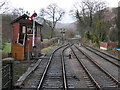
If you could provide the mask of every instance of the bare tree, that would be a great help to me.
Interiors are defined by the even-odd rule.
[[[9,12],[8,3],[8,2],[4,0],[0,0],[0,13],[3,14],[7,12],[8,10]]]
[[[96,3],[95,8],[96,6],[95,11],[97,11],[98,19],[99,20],[103,19],[102,18],[103,11],[107,6],[105,1],[103,2],[99,2],[101,1],[97,2]]]
[[[44,17],[45,15],[45,10],[46,9],[42,8],[40,10],[39,16]]]
[[[50,26],[51,30],[51,34],[50,38],[54,37],[53,36],[53,33],[57,22],[60,21],[65,13],[66,12],[55,4],[51,4],[46,8],[45,13],[45,15],[48,20],[45,22]],[[48,21],[49,20],[51,21]]]
[[[96,25],[97,21],[101,19],[102,17],[102,12],[104,11],[102,11],[105,7],[106,9],[106,3],[102,1],[98,0],[84,0],[82,1],[77,3],[77,5],[74,5],[74,11],[73,9],[74,15],[75,17],[76,15],[76,20],[77,18],[79,22],[77,26],[79,27],[79,32],[81,33],[81,37],[84,33],[85,32],[87,31],[94,32]]]
[[[12,15],[16,16],[20,16],[26,13],[29,13],[27,12],[29,11],[25,12],[26,11],[22,8],[14,8],[12,12]]]
[[[83,35],[85,34],[83,34],[87,28],[89,23],[89,16],[87,8],[85,4],[86,3],[80,2],[78,2],[74,5],[73,10],[70,11],[71,14],[72,12],[72,16],[76,18],[78,21],[77,26],[76,24],[77,28],[77,29],[83,38]]]
[[[97,1],[93,0],[86,0],[82,1],[79,5],[78,3],[78,8],[77,6],[75,14],[77,19],[82,20],[80,19],[81,17],[83,21],[84,20],[85,23],[86,19],[87,16],[87,19],[89,19],[89,27],[92,27],[93,23],[93,15],[96,13],[98,13],[99,19],[101,18],[101,11],[102,13],[101,9],[102,10],[106,7],[106,3],[98,0]]]
[[[93,0],[86,0],[82,2],[85,6],[86,8],[87,13],[88,11],[89,17],[89,26],[92,27],[93,21],[93,14],[98,13],[99,19],[101,18],[101,13],[104,8],[106,8],[106,3],[98,0],[97,1]]]

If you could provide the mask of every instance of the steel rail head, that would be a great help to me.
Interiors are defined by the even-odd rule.
[[[95,61],[95,60],[82,50],[80,49],[76,46],[75,46],[80,52],[84,54],[87,58],[93,62],[93,64],[94,64],[102,71],[108,76],[109,76],[109,78],[113,80],[113,81],[119,85],[120,85],[120,82],[117,80],[107,71]]]
[[[66,90],[67,90],[67,85],[66,74],[64,60],[63,62],[64,57],[61,53],[61,60],[62,66],[62,70],[63,82],[63,89]]]
[[[96,86],[96,88],[100,89],[98,90],[103,90],[99,84],[93,77],[90,73],[88,69],[87,68],[83,63],[78,57],[75,53],[73,49],[72,50],[72,46],[71,49],[74,55],[81,65],[91,80]]]
[[[64,60],[64,51],[70,46],[66,46],[62,51],[61,54],[61,58],[62,68],[63,80],[63,84],[64,88],[63,86],[64,90],[66,90],[68,89],[68,87],[66,75],[65,65]]]

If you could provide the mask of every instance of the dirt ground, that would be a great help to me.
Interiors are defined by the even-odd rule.
[[[14,66],[13,64],[14,71],[12,72],[14,72],[13,76],[14,84],[16,82],[23,73],[25,73],[25,72],[31,64],[35,63],[36,61],[37,60],[32,60],[30,61],[14,61]]]

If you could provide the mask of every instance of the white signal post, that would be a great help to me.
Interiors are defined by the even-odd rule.
[[[120,0],[118,3],[118,7],[120,7]]]
[[[32,46],[34,49],[35,43],[35,21],[33,17],[33,37]]]

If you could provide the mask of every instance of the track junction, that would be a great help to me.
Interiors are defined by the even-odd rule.
[[[41,59],[39,59],[36,67],[20,84],[20,80],[16,85],[16,89],[14,90],[20,90],[18,89],[25,90],[64,90],[73,89],[84,90],[82,89],[89,90],[119,90],[120,82],[119,69],[120,71],[120,60],[116,58],[105,53],[99,51],[89,46],[83,44],[82,43],[80,47],[76,42],[77,41],[68,41],[70,42],[60,45],[62,46],[57,47],[53,50],[48,53]],[[73,52],[71,54],[71,58],[69,58],[69,52]]]

